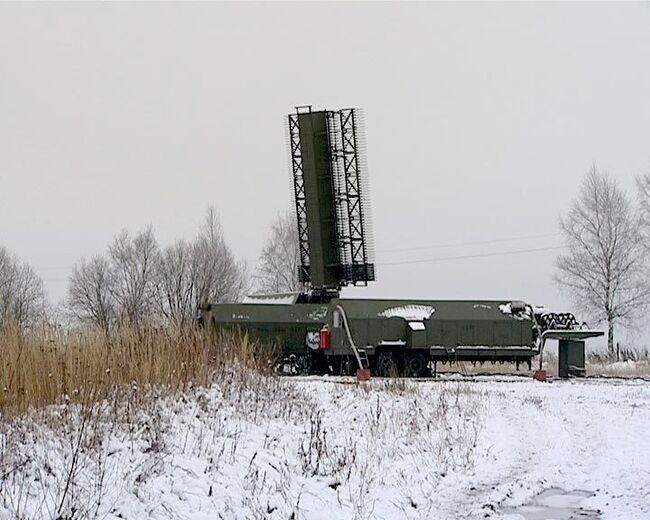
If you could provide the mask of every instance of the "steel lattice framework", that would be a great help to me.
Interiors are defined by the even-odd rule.
[[[297,107],[296,113],[288,115],[291,158],[301,266],[300,279],[303,283],[317,284],[320,269],[335,269],[338,288],[348,284],[363,285],[375,279],[374,266],[371,262],[371,252],[367,218],[364,211],[364,205],[357,111],[351,108],[334,111],[311,112],[311,107]],[[310,232],[315,232],[318,226],[325,226],[335,243],[315,242],[316,254],[323,255],[313,260],[314,251],[310,246]],[[309,150],[308,164],[312,167],[315,152],[321,161],[316,180],[309,169],[309,189],[305,185],[305,168],[303,159],[305,150]],[[309,128],[301,129],[301,120],[309,127],[313,120],[309,114],[325,116],[325,123],[321,134],[309,134]],[[324,178],[329,187],[316,196],[313,187]],[[318,135],[324,135],[325,149],[318,148]],[[331,222],[323,206],[324,200],[333,213]],[[327,262],[326,257],[335,259],[337,266]],[[311,231],[308,226],[315,226],[314,219],[320,223]],[[316,213],[309,214],[311,210],[320,212],[316,218]],[[334,251],[333,255],[329,257],[326,251]],[[311,272],[315,265],[317,269],[316,273]],[[320,204],[320,210],[312,209]],[[322,227],[318,236],[322,236]]]
[[[366,285],[368,281],[374,280],[374,265],[369,263],[370,255],[363,204],[357,118],[355,108],[329,112],[330,128],[330,140],[335,196],[337,207],[337,233],[339,244],[339,257],[344,270],[344,280],[349,283]]]
[[[303,172],[299,117],[298,119],[299,109],[297,109],[297,113],[288,115],[290,140],[291,162],[295,201],[295,205],[298,228],[299,251],[300,257],[300,267],[299,280],[303,283],[308,283],[310,280],[309,268],[310,262],[310,253],[308,237],[307,216],[307,212],[305,190]]]

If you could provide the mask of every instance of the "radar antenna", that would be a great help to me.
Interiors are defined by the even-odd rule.
[[[338,296],[340,289],[348,285],[365,285],[375,279],[369,205],[366,198],[367,180],[363,158],[361,122],[359,111],[355,108],[313,111],[311,106],[299,106],[288,118],[291,160],[300,257],[299,279],[309,290],[311,300],[325,301]]]

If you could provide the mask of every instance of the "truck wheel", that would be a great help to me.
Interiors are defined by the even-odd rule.
[[[381,352],[376,356],[374,366],[376,374],[383,377],[394,376],[398,376],[398,367],[396,362],[391,352]]]
[[[337,356],[333,358],[331,365],[333,375],[344,376],[353,375],[356,364],[356,360],[348,356]]]
[[[294,363],[292,372],[297,375],[309,375],[312,370],[312,361],[311,356],[307,355],[301,355],[296,357]]]
[[[424,377],[429,375],[428,361],[425,355],[421,353],[414,353],[410,354],[407,354],[405,360],[405,374],[409,377]]]

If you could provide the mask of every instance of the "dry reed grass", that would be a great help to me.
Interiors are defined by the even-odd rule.
[[[625,361],[614,361],[602,356],[596,356],[589,354],[586,361],[586,373],[588,377],[619,377],[623,378],[644,377],[650,377],[650,359],[640,357],[636,359],[629,359]],[[474,365],[468,362],[438,365],[437,373],[442,374],[458,373],[469,376],[492,375],[507,375],[532,376],[533,372],[539,368],[539,360],[536,356],[533,360],[531,371],[526,364],[522,363],[517,371],[515,363],[488,363]],[[544,354],[543,369],[551,376],[557,376],[559,370],[557,357],[555,353],[548,352]]]
[[[647,349],[631,348],[622,348],[618,353],[618,357],[611,355],[607,352],[590,352],[587,357],[587,369],[590,374],[609,377],[646,377],[650,376],[650,353]]]
[[[587,362],[587,371],[588,375],[597,376],[629,378],[642,377],[650,377],[650,361],[647,360],[635,362],[630,360],[629,361],[613,362]]]
[[[0,411],[3,415],[20,413],[31,407],[36,408],[59,402],[84,402],[104,399],[110,395],[112,390],[122,385],[154,386],[172,390],[183,390],[189,386],[208,386],[218,373],[237,363],[263,372],[269,367],[270,349],[249,340],[247,336],[234,334],[216,334],[193,326],[182,329],[150,328],[134,329],[122,329],[109,337],[95,331],[86,330],[53,335],[40,332],[25,335],[14,329],[0,330]]]

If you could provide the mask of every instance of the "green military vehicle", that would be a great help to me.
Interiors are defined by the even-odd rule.
[[[392,374],[419,377],[430,375],[432,367],[435,373],[438,362],[456,362],[465,361],[526,363],[530,367],[533,357],[541,353],[546,339],[582,340],[602,333],[578,327],[571,315],[554,315],[521,302],[332,299],[326,303],[300,303],[300,294],[282,294],[246,298],[247,303],[208,305],[201,312],[201,320],[219,330],[244,330],[254,339],[278,346],[285,371],[298,374],[317,373],[352,374],[357,368],[370,368],[374,374],[384,376]]]
[[[436,369],[438,362],[459,361],[531,363],[533,356],[542,353],[546,339],[560,339],[560,359],[572,360],[576,376],[584,369],[584,339],[603,334],[580,327],[571,314],[553,314],[518,301],[367,300],[340,298],[340,289],[348,285],[364,285],[375,280],[368,202],[364,197],[365,174],[358,114],[355,109],[312,111],[310,106],[297,108],[288,120],[300,263],[298,276],[305,289],[299,293],[253,296],[238,304],[204,304],[200,311],[201,322],[217,329],[244,330],[257,339],[275,344],[279,349],[284,367],[293,373],[350,373],[357,369],[370,370],[379,375],[397,374],[424,376]]]

